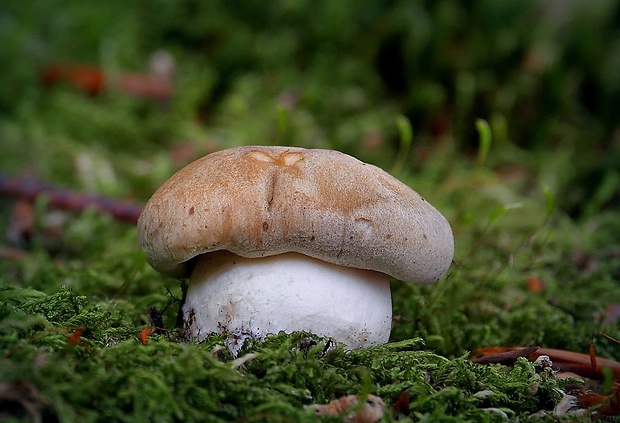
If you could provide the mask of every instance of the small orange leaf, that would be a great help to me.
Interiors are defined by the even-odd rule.
[[[533,293],[538,294],[542,293],[544,286],[543,281],[539,278],[535,276],[529,276],[527,279],[527,286],[529,291]]]
[[[616,416],[620,415],[620,391],[617,387],[610,396],[588,393],[578,396],[579,405],[583,408],[588,408],[600,406],[597,411],[600,415],[607,416]]]
[[[405,390],[399,397],[396,402],[395,402],[393,407],[396,412],[398,413],[406,416],[410,414],[410,398],[408,392]]]
[[[140,342],[144,345],[146,345],[148,343],[148,339],[147,339],[150,333],[152,332],[153,328],[154,327],[147,327],[141,331],[140,336],[139,334]]]
[[[69,345],[75,345],[79,340],[84,330],[83,328],[78,328],[73,332],[68,341]]]
[[[578,400],[580,408],[589,408],[600,405],[609,400],[608,396],[592,393],[585,393],[578,396]]]

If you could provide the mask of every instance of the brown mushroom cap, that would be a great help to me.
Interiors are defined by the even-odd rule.
[[[187,277],[191,271],[191,258],[202,254],[223,249],[247,258],[267,257],[288,252],[296,252],[338,265],[378,271],[406,281],[434,283],[446,272],[452,261],[454,246],[452,231],[446,219],[417,193],[381,169],[336,151],[287,147],[250,146],[230,149],[210,154],[181,169],[159,188],[148,202],[138,222],[139,239],[150,264],[157,270],[173,277]]]

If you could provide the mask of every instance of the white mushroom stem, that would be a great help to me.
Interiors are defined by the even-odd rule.
[[[350,350],[383,344],[389,339],[392,313],[389,277],[379,272],[339,266],[299,254],[289,253],[263,258],[244,258],[224,251],[200,255],[192,274],[183,308],[186,336],[199,343],[210,333],[231,334],[227,341],[228,348],[236,355],[246,338],[263,339],[266,335],[281,332],[307,331],[321,336],[330,337],[345,344]]]

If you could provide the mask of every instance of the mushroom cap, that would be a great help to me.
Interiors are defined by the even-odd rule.
[[[176,173],[157,190],[146,205],[138,221],[139,242],[147,255],[148,262],[159,272],[175,277],[188,277],[192,270],[194,256],[224,249],[245,258],[267,257],[292,251],[338,265],[378,271],[405,281],[428,283],[436,282],[449,268],[454,254],[454,240],[450,225],[440,213],[413,190],[378,167],[364,163],[346,154],[330,150],[287,147],[249,146],[219,151],[198,159]]]

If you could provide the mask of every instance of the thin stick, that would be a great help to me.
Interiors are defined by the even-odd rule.
[[[45,195],[49,197],[48,204],[51,207],[78,212],[90,207],[94,207],[104,212],[109,214],[118,220],[132,223],[136,223],[143,209],[142,205],[132,201],[115,199],[95,194],[75,191],[51,186],[30,178],[13,178],[0,174],[0,194],[10,196],[22,198],[33,201],[41,195]]]

